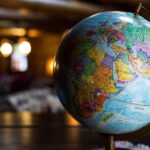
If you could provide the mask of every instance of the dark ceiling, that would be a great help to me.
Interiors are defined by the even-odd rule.
[[[27,28],[34,27],[36,27],[45,30],[51,30],[55,32],[70,27],[83,18],[84,18],[95,13],[108,10],[115,10],[128,11],[135,12],[136,8],[138,5],[138,0],[84,0],[10,0],[9,2],[5,0],[0,0],[0,17],[1,21],[0,23],[0,27],[9,26],[11,26],[13,21],[13,25],[18,26],[23,26]],[[140,14],[149,19],[150,19],[150,12],[146,11],[143,8],[140,12]],[[142,4],[148,9],[150,9],[150,1],[148,0],[141,0]],[[9,20],[10,24],[7,24]]]

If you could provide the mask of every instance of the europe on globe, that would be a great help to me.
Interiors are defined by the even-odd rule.
[[[114,11],[110,12],[105,12],[96,14],[85,19],[73,27],[63,41],[58,51],[55,62],[54,75],[58,96],[68,112],[72,114],[73,117],[86,126],[99,133],[116,134],[128,133],[139,129],[150,123],[150,22],[140,16],[133,13]]]

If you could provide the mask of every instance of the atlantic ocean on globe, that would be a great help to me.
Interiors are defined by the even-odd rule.
[[[54,71],[54,75],[58,96],[68,112],[81,123],[99,133],[114,134],[120,134],[135,131],[149,124],[150,122],[150,22],[140,16],[133,13],[121,12],[117,12],[105,12],[96,14],[85,19],[75,25],[63,41],[57,53]]]

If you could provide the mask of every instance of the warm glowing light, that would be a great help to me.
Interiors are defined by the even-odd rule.
[[[7,113],[4,113],[2,117],[3,117],[3,123],[7,125],[12,125],[13,123],[13,114],[9,112],[5,112]]]
[[[28,30],[28,33],[27,33],[29,37],[33,38],[36,37],[41,36],[42,33],[38,30],[36,29],[32,29]]]
[[[18,48],[19,52],[26,56],[31,52],[31,46],[30,42],[26,41],[23,41],[19,43]]]
[[[22,117],[21,115],[21,123],[24,125],[31,125],[32,123],[32,118],[33,120],[32,116],[30,112],[25,112],[25,110],[22,114],[21,112]]]
[[[3,56],[6,57],[10,56],[12,52],[12,45],[8,42],[3,42],[0,48],[0,50]]]
[[[28,9],[24,8],[20,8],[18,11],[20,14],[26,16],[30,14],[30,11]]]
[[[73,126],[79,126],[81,124],[79,122],[74,119],[71,115],[67,114],[65,115],[66,119],[66,123]]]
[[[3,28],[1,29],[0,30],[0,35],[7,36],[20,36],[18,37],[22,36],[21,37],[26,35],[26,29],[22,28]]]
[[[49,58],[46,64],[46,73],[51,76],[53,75],[53,69],[54,59],[53,58]]]

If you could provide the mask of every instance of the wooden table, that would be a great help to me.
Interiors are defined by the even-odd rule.
[[[102,147],[105,145],[105,138],[102,136],[92,132],[85,128],[81,126],[80,125],[65,114],[42,114],[38,115],[27,113],[1,113],[0,116],[0,150],[94,150],[95,148]],[[140,143],[148,145],[150,145],[150,135],[149,137],[148,135],[144,137],[139,139],[130,140],[131,142],[136,143]]]

